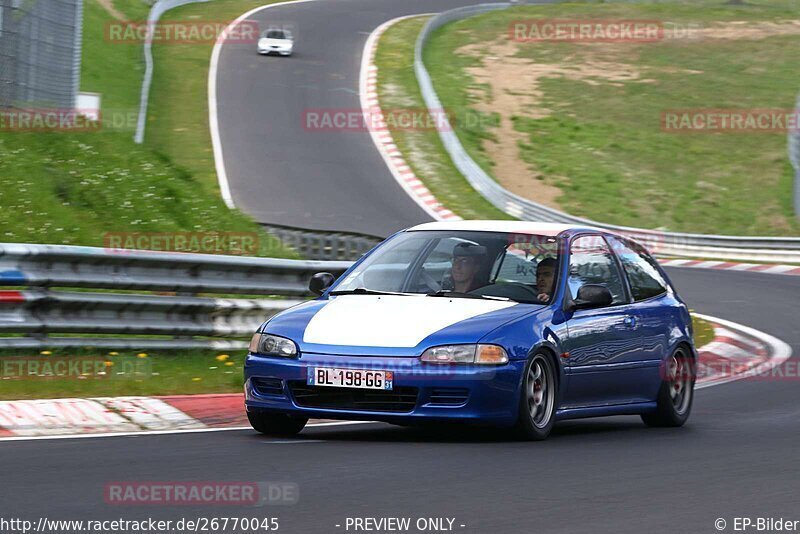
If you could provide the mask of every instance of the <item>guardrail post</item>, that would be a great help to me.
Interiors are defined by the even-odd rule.
[[[790,160],[794,169],[793,198],[793,207],[795,217],[800,218],[800,95],[798,95],[795,110],[794,121],[789,121],[794,123],[794,128],[790,128],[788,142],[789,154]]]
[[[800,218],[800,168],[795,168],[794,187],[794,209],[795,217]]]

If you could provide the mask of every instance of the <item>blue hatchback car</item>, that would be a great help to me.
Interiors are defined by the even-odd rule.
[[[594,228],[538,223],[499,221],[459,221],[423,224],[395,234],[369,252],[336,280],[330,273],[314,274],[309,288],[320,297],[277,314],[262,325],[251,341],[244,368],[247,415],[254,429],[272,435],[291,435],[300,432],[309,418],[375,420],[407,425],[429,422],[456,421],[512,427],[525,439],[544,440],[557,420],[638,413],[647,425],[680,426],[687,420],[692,406],[696,358],[689,312],[661,268],[641,245],[623,236]]]

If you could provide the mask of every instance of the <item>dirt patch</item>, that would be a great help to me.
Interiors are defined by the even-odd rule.
[[[386,83],[381,86],[384,93],[383,97],[392,101],[395,106],[401,108],[412,108],[416,102],[413,97],[405,95],[401,87],[390,83]]]
[[[113,0],[96,0],[100,6],[104,8],[111,16],[117,20],[123,21],[128,20],[126,16],[113,5]]]
[[[489,87],[490,98],[480,98],[475,107],[480,112],[500,114],[500,125],[494,132],[497,141],[486,141],[484,147],[492,156],[494,177],[507,189],[521,196],[552,207],[558,207],[558,201],[561,191],[553,182],[567,180],[563,177],[546,177],[520,158],[519,144],[529,142],[527,135],[514,129],[512,119],[515,115],[531,118],[542,118],[551,114],[551,110],[542,106],[541,102],[544,95],[540,87],[542,79],[562,77],[595,85],[602,83],[621,85],[625,82],[638,81],[646,84],[652,81],[642,78],[640,71],[633,65],[596,58],[585,58],[568,57],[561,63],[536,63],[529,59],[515,57],[519,45],[504,39],[490,44],[468,45],[458,49],[456,53],[480,58],[488,50],[480,66],[466,69],[468,73],[479,83]]]
[[[478,84],[489,89],[485,92],[475,88],[472,94],[477,102],[474,106],[479,112],[500,114],[500,123],[494,132],[496,140],[486,140],[483,147],[491,156],[494,176],[505,188],[521,196],[552,207],[557,207],[561,191],[555,184],[569,178],[542,175],[536,168],[521,159],[519,145],[530,142],[526,133],[516,131],[513,126],[512,117],[545,118],[553,112],[542,105],[544,95],[541,89],[541,80],[548,78],[563,78],[592,85],[607,84],[620,86],[627,82],[656,83],[653,79],[645,77],[647,72],[654,72],[652,68],[643,69],[626,61],[630,52],[630,45],[617,43],[586,43],[578,53],[570,55],[557,63],[536,63],[531,59],[516,57],[520,44],[502,37],[491,43],[478,43],[464,46],[456,50],[457,54],[480,58],[480,65],[466,70]],[[774,22],[731,21],[693,29],[687,37],[694,40],[717,39],[761,39],[775,36],[800,34],[800,19]],[[672,66],[660,68],[657,72],[676,74],[702,74],[702,72]]]

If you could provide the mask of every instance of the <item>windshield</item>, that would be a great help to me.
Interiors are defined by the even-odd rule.
[[[284,32],[280,30],[268,30],[261,36],[268,39],[286,39],[286,36]]]
[[[470,298],[504,298],[520,302],[544,304],[552,299],[558,268],[559,240],[548,236],[494,232],[452,231],[418,231],[401,233],[383,244],[352,272],[334,287],[332,294],[378,292]]]

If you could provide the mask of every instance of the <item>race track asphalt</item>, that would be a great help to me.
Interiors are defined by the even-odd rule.
[[[517,442],[496,431],[416,430],[377,424],[307,428],[296,440],[275,440],[247,431],[0,443],[0,517],[65,519],[279,517],[281,533],[344,533],[346,517],[454,517],[455,531],[476,533],[549,532],[679,533],[716,532],[714,520],[725,518],[731,531],[734,516],[799,518],[797,452],[800,439],[800,384],[794,380],[742,381],[698,391],[691,420],[682,429],[649,429],[634,417],[618,417],[561,423],[546,443]],[[369,32],[386,19],[413,12],[437,10],[460,2],[430,1],[340,0],[298,5],[281,15],[299,25],[299,53],[293,59],[260,58],[246,51],[224,50],[221,63],[220,91],[224,146],[236,203],[262,221],[304,227],[383,233],[427,219],[393,182],[366,134],[331,136],[303,131],[297,120],[304,107],[357,106],[358,51]],[[783,339],[800,354],[799,277],[675,268],[668,271],[684,298],[695,311],[743,323]],[[258,508],[227,506],[117,506],[104,503],[104,486],[124,481],[280,481],[299,485],[298,504]]]

